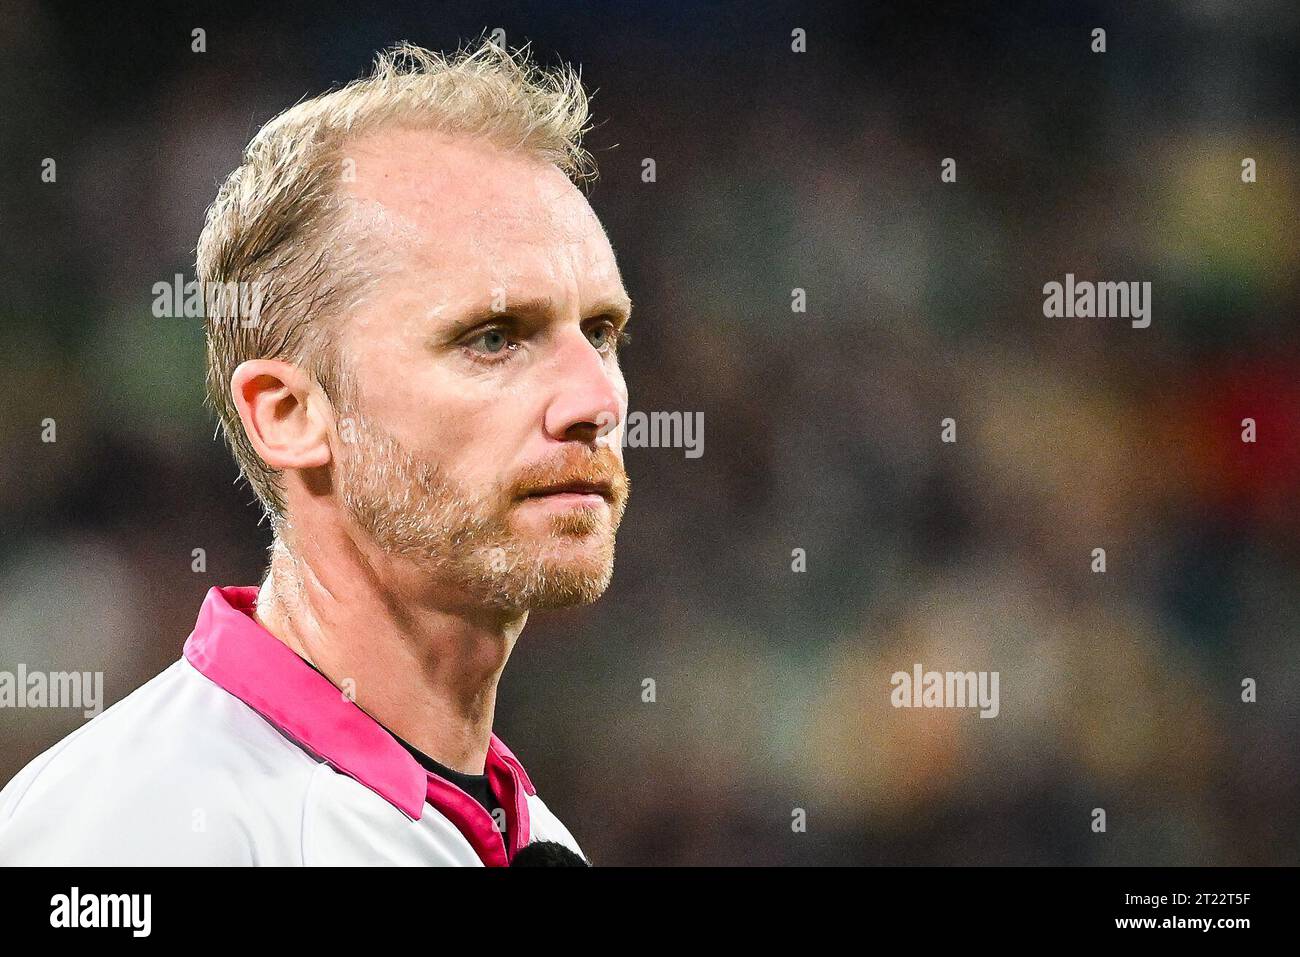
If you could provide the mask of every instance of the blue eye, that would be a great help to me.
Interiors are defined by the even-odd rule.
[[[501,352],[510,344],[510,340],[501,329],[488,329],[471,341],[470,345],[476,347],[488,354],[497,354]]]
[[[612,351],[621,345],[625,345],[631,338],[625,333],[620,333],[616,327],[610,322],[603,322],[587,330],[588,338],[596,349],[601,352]]]

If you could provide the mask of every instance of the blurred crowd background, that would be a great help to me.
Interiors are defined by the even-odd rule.
[[[365,72],[376,50],[402,39],[447,51],[498,26],[545,64],[580,64],[598,124],[588,141],[602,172],[589,195],[612,240],[637,311],[625,365],[634,409],[704,412],[705,450],[628,449],[633,488],[611,591],[593,608],[533,616],[501,684],[497,728],[597,864],[1300,864],[1300,506],[1300,351],[1297,347],[1298,8],[1287,0],[967,4],[563,3],[217,4],[165,11],[4,0],[0,12],[0,669],[102,670],[111,703],[175,660],[208,586],[258,582],[270,536],[202,404],[202,322],[152,316],[153,284],[192,271],[203,211],[253,132],[283,107]],[[925,668],[1001,672],[1001,715],[890,707],[891,673]],[[1043,317],[1043,283],[1077,278],[1153,283],[1152,323]],[[77,710],[0,710],[0,783],[83,721]],[[940,443],[942,418],[956,419],[958,442]],[[957,159],[957,183],[939,181],[944,157]],[[1241,442],[1242,418],[1257,420],[1258,442]],[[1107,833],[1092,833],[1092,808],[1107,809]],[[1244,157],[1257,160],[1258,182],[1240,181]],[[791,52],[792,29],[807,30],[807,53]],[[807,290],[807,313],[791,312],[792,289]],[[193,28],[206,30],[207,53],[190,52]],[[1258,681],[1258,702],[1240,700],[1245,677]],[[1091,52],[1093,28],[1107,30],[1107,52]],[[41,182],[43,158],[57,160],[57,182]],[[1107,549],[1107,573],[1091,572],[1096,547]],[[41,442],[43,419],[57,421],[57,442]],[[807,572],[791,571],[794,548],[806,549]],[[640,179],[645,157],[656,159],[657,182]],[[206,550],[206,572],[191,571],[193,549]]]

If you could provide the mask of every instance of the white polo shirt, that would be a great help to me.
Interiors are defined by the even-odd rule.
[[[493,734],[485,772],[507,818],[504,836],[482,804],[452,783],[423,767],[393,736],[251,617],[258,592],[254,586],[210,589],[180,661],[32,761],[0,793],[0,865],[506,865],[520,848],[533,841],[556,841],[581,854],[573,837],[539,798],[518,758]]]

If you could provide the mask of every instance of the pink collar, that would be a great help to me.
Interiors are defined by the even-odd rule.
[[[184,646],[184,657],[203,675],[248,705],[304,747],[381,796],[414,820],[420,819],[426,801],[454,823],[487,865],[504,865],[529,839],[529,820],[526,797],[537,793],[519,761],[495,734],[491,735],[485,770],[506,814],[508,842],[496,829],[491,815],[473,798],[451,782],[423,768],[390,733],[252,618],[259,589],[251,587],[211,587],[205,598],[194,629]]]

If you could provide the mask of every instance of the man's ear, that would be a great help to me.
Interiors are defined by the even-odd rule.
[[[310,377],[294,364],[279,360],[257,359],[243,362],[234,371],[231,381],[231,395],[250,443],[269,468],[277,470],[321,468],[332,460],[329,439],[332,412],[322,392]]]

